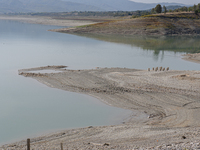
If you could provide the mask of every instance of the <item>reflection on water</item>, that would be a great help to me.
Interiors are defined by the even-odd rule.
[[[122,118],[130,114],[130,111],[109,106],[100,102],[96,99],[85,95],[63,91],[51,88],[50,88],[30,78],[26,78],[18,75],[18,70],[20,69],[37,67],[51,65],[62,65],[79,66],[84,67],[84,61],[79,61],[83,56],[83,51],[80,56],[81,51],[77,42],[82,40],[75,36],[67,36],[62,34],[46,31],[49,29],[58,27],[23,23],[10,21],[0,21],[0,51],[1,53],[0,58],[1,62],[0,75],[1,75],[0,82],[1,83],[0,90],[0,144],[24,139],[45,133],[62,129],[93,126],[117,124],[122,122]],[[87,41],[83,40],[79,44],[83,45]],[[51,72],[56,72],[53,70],[48,70]],[[39,70],[37,71],[43,73],[43,71]],[[78,61],[77,58],[81,58]]]
[[[200,36],[154,36],[136,36],[110,35],[105,35],[85,34],[75,34],[77,35],[92,38],[99,40],[116,43],[125,44],[142,48],[143,50],[147,50],[154,51],[154,59],[158,59],[160,52],[161,54],[160,56],[162,60],[164,56],[164,51],[171,51],[175,53],[177,52],[194,53],[199,53],[200,51]]]
[[[0,54],[1,65],[0,72],[1,76],[0,81],[1,85],[0,90],[0,143],[21,138],[27,138],[27,136],[58,129],[63,129],[77,127],[83,127],[93,125],[109,125],[118,122],[121,114],[130,113],[121,109],[110,107],[99,102],[95,99],[90,97],[74,93],[48,88],[34,80],[20,76],[17,73],[19,69],[32,68],[43,66],[62,65],[69,66],[70,69],[89,69],[99,67],[114,67],[144,69],[160,66],[167,67],[171,69],[188,70],[195,70],[199,69],[199,64],[185,61],[181,59],[181,54],[189,52],[198,52],[200,45],[198,37],[180,37],[182,38],[174,37],[169,38],[163,37],[156,38],[154,37],[141,37],[107,36],[81,35],[80,36],[46,31],[49,29],[61,27],[48,26],[7,21],[0,21]]]

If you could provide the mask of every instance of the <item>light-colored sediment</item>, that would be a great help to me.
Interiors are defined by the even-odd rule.
[[[22,16],[24,15],[20,16],[16,16],[0,15],[0,20],[10,20],[23,22],[27,23],[38,24],[48,25],[61,26],[66,26],[64,27],[73,26],[79,26],[93,24],[99,22],[98,20],[97,22],[94,20],[87,19],[83,20],[85,19],[67,18],[56,18],[45,16]]]
[[[197,63],[200,63],[200,53],[196,53],[194,54],[186,54],[182,56],[184,56],[183,59],[189,61]]]
[[[200,145],[200,71],[154,71],[148,71],[132,69],[112,68],[100,68],[88,70],[70,70],[48,66],[50,67],[47,67],[31,69],[19,70],[19,74],[27,77],[31,77],[48,86],[51,87],[74,92],[82,93],[93,96],[110,105],[138,112],[129,118],[129,120],[119,125],[96,127],[90,127],[77,129],[73,129],[47,135],[31,139],[31,149],[60,149],[60,143],[63,143],[65,149],[131,149],[150,148],[155,149],[186,148],[197,149]],[[5,145],[0,148],[21,149],[25,149],[26,145],[26,141],[21,141],[16,143]],[[36,70],[51,69],[63,70],[63,72],[55,73],[34,74],[26,71]],[[145,115],[149,117],[140,118],[141,115]]]

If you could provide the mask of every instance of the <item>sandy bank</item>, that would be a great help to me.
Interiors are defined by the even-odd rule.
[[[193,62],[200,63],[200,53],[196,53],[194,54],[186,54],[182,56],[184,56],[183,59],[189,61]]]
[[[76,19],[70,18],[56,18],[45,16],[12,16],[4,15],[0,15],[0,20],[10,20],[19,21],[27,23],[38,24],[50,25],[59,26],[66,26],[64,27],[73,26],[79,26],[93,24],[99,22],[91,19],[78,19],[74,18]]]
[[[63,143],[65,149],[123,149],[144,148],[149,147],[157,149],[161,149],[177,147],[183,148],[190,147],[198,147],[198,143],[200,142],[200,122],[199,118],[200,114],[200,71],[153,71],[148,71],[132,69],[112,68],[100,68],[88,70],[69,70],[50,66],[48,67],[19,70],[19,74],[27,77],[31,77],[50,87],[56,88],[69,91],[87,94],[97,98],[106,103],[113,106],[131,110],[139,112],[136,116],[131,116],[131,118],[123,124],[114,126],[92,127],[68,130],[39,137],[32,139],[31,142],[32,148],[37,149],[55,149],[60,147],[60,143]],[[49,73],[39,74],[27,72],[28,71],[35,70],[54,69],[59,70],[63,70],[63,72],[57,73]],[[2,146],[5,148],[18,149],[25,149],[25,141],[24,141]],[[149,117],[141,119],[137,117],[141,115],[145,115]]]

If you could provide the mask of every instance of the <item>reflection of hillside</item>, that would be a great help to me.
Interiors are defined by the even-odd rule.
[[[155,55],[157,55],[161,52],[159,51],[171,51],[178,52],[195,53],[200,52],[200,37],[184,36],[164,37],[165,36],[156,37],[136,36],[124,36],[120,35],[116,36],[110,35],[103,35],[85,34],[78,34],[79,36],[83,36],[100,40],[110,42],[126,44],[139,47],[145,50],[154,50]]]

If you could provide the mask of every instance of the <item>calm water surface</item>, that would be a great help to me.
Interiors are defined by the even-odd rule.
[[[0,89],[0,144],[30,137],[51,131],[62,129],[91,126],[108,125],[119,123],[123,114],[129,114],[130,112],[125,110],[108,106],[100,102],[96,99],[85,95],[68,92],[50,88],[30,78],[25,78],[17,74],[17,69],[29,68],[50,65],[66,65],[73,69],[89,69],[97,67],[123,67],[141,69],[145,69],[159,66],[170,67],[170,69],[189,70],[199,70],[199,64],[188,62],[181,59],[181,54],[187,53],[186,49],[192,49],[199,50],[198,42],[198,38],[190,39],[190,48],[185,48],[188,45],[180,47],[180,43],[184,43],[184,38],[174,43],[177,39],[171,39],[174,47],[167,47],[171,40],[166,44],[166,39],[160,41],[160,39],[144,39],[140,38],[132,39],[128,37],[97,37],[85,35],[80,36],[50,32],[46,30],[59,27],[29,24],[10,21],[0,21],[0,60],[1,64],[0,71],[1,76],[0,80],[1,84]],[[180,49],[176,53],[171,50]],[[150,44],[154,41],[157,44]]]

